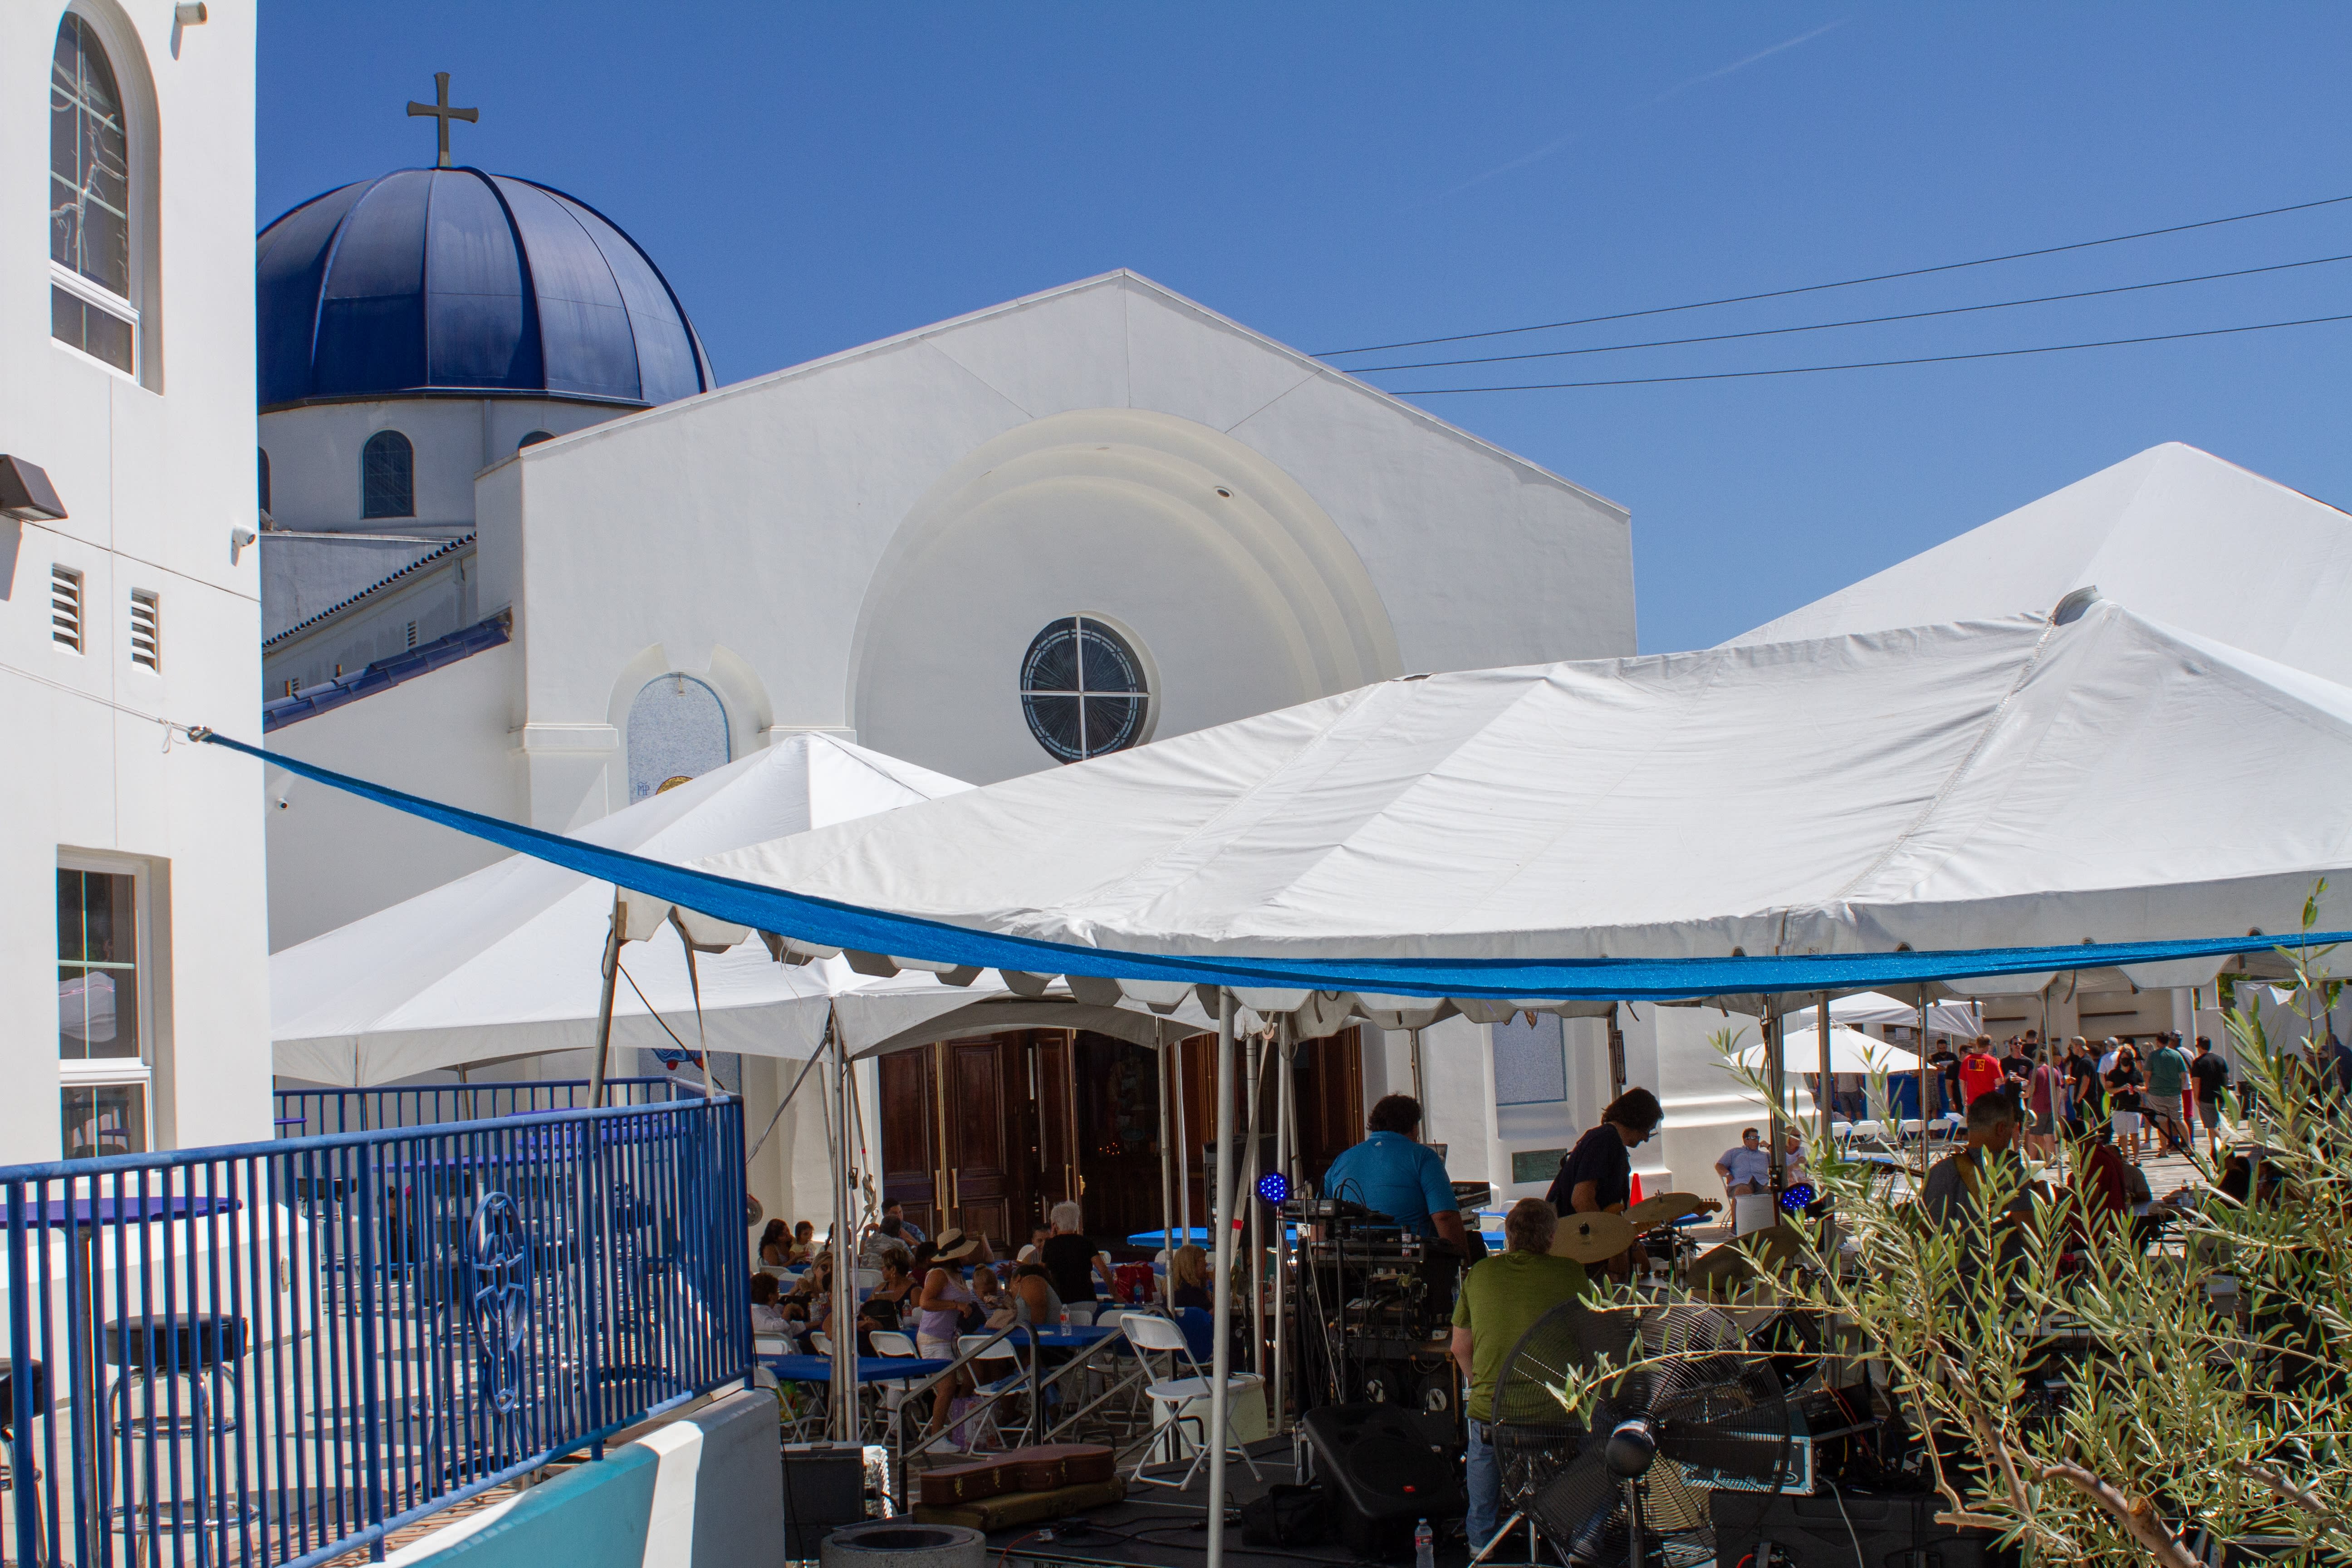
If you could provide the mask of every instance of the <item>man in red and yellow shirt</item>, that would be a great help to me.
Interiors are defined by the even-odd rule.
[[[1964,1104],[1971,1106],[1983,1094],[1998,1088],[2003,1080],[2004,1070],[2000,1062],[1992,1053],[1990,1037],[1979,1036],[1971,1044],[1959,1063],[1958,1073]]]

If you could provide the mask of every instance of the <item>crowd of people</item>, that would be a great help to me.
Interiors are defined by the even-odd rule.
[[[2188,1152],[2200,1127],[2216,1159],[2221,1155],[2224,1119],[2234,1116],[2231,1067],[2208,1037],[2199,1037],[2189,1050],[2179,1033],[2160,1033],[2141,1043],[2113,1037],[2096,1044],[2079,1035],[2061,1046],[2029,1029],[1996,1054],[1992,1037],[1981,1034],[1958,1049],[1946,1042],[1926,1058],[1941,1107],[1965,1115],[1987,1094],[2000,1094],[2014,1105],[2025,1153],[2046,1162],[2059,1157],[2061,1140],[2077,1143],[2094,1129],[2104,1125],[2123,1157],[2136,1165],[2150,1155]]]

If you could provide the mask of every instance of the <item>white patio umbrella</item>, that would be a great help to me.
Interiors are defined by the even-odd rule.
[[[1831,1030],[1830,1070],[1834,1074],[1898,1074],[1916,1071],[1919,1061],[1917,1052],[1833,1024]],[[1820,1058],[1817,1034],[1810,1025],[1800,1033],[1792,1017],[1782,1046],[1784,1068],[1792,1073],[1819,1073]],[[1767,1063],[1769,1053],[1760,1042],[1736,1053],[1741,1066],[1759,1070]]]

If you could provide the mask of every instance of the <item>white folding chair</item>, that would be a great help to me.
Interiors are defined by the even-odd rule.
[[[1096,1321],[1097,1307],[1093,1302],[1071,1302],[1064,1304],[1065,1321],[1072,1326],[1090,1326]]]
[[[1830,1124],[1830,1131],[1832,1141],[1842,1148],[1850,1138],[1853,1132],[1853,1125],[1851,1121],[1833,1118]]]
[[[876,1414],[880,1432],[886,1436],[898,1420],[908,1394],[909,1379],[890,1379],[877,1384],[880,1394]],[[902,1331],[872,1330],[867,1336],[876,1355],[894,1359],[919,1359],[919,1352],[913,1339]]]
[[[1181,1327],[1169,1319],[1139,1310],[1129,1310],[1121,1322],[1126,1337],[1142,1356],[1167,1353],[1172,1373],[1178,1355],[1192,1370],[1192,1375],[1157,1380],[1145,1386],[1147,1398],[1169,1407],[1169,1419],[1143,1448],[1129,1477],[1130,1484],[1171,1485],[1180,1491],[1186,1489],[1206,1458],[1211,1440],[1200,1417],[1180,1414],[1187,1404],[1210,1397],[1214,1386],[1192,1355]],[[1171,1464],[1182,1456],[1176,1446],[1181,1426],[1188,1424],[1202,1433],[1192,1463],[1181,1481],[1174,1482],[1143,1474],[1162,1436],[1169,1439]],[[1245,1447],[1232,1436],[1229,1403],[1227,1431],[1218,1436],[1231,1454],[1239,1456],[1255,1479],[1260,1477]],[[1229,1375],[1226,1385],[1228,1397],[1256,1388],[1256,1380],[1244,1375]]]
[[[1926,1122],[1917,1119],[1903,1119],[1898,1125],[1898,1141],[1906,1142],[1915,1140],[1924,1139],[1926,1132]]]
[[[1884,1147],[1887,1138],[1885,1127],[1882,1121],[1874,1119],[1858,1121],[1851,1124],[1848,1141],[1857,1142],[1873,1142]]]
[[[879,1287],[882,1282],[881,1270],[874,1268],[856,1268],[850,1270],[853,1288],[860,1291],[870,1291]]]
[[[987,1404],[967,1432],[975,1449],[984,1437],[992,1446],[1002,1446],[1002,1433],[997,1414],[1005,1402],[997,1395],[1010,1395],[1027,1384],[1027,1372],[1017,1342],[1010,1338],[995,1339],[986,1333],[958,1336],[959,1354],[974,1353],[968,1368],[975,1380],[974,1396]]]

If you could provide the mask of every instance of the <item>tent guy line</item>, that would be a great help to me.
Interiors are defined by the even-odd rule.
[[[2326,945],[2352,940],[2352,931],[2019,948],[1662,959],[1406,958],[1335,962],[1129,952],[1001,934],[869,909],[733,879],[609,848],[431,800],[317,766],[197,727],[191,738],[256,758],[268,765],[529,856],[729,921],[847,951],[893,955],[917,963],[1245,989],[1299,989],[1415,996],[1582,1000],[1674,1000],[1709,996],[1867,989],[1941,980],[2145,963]]]

